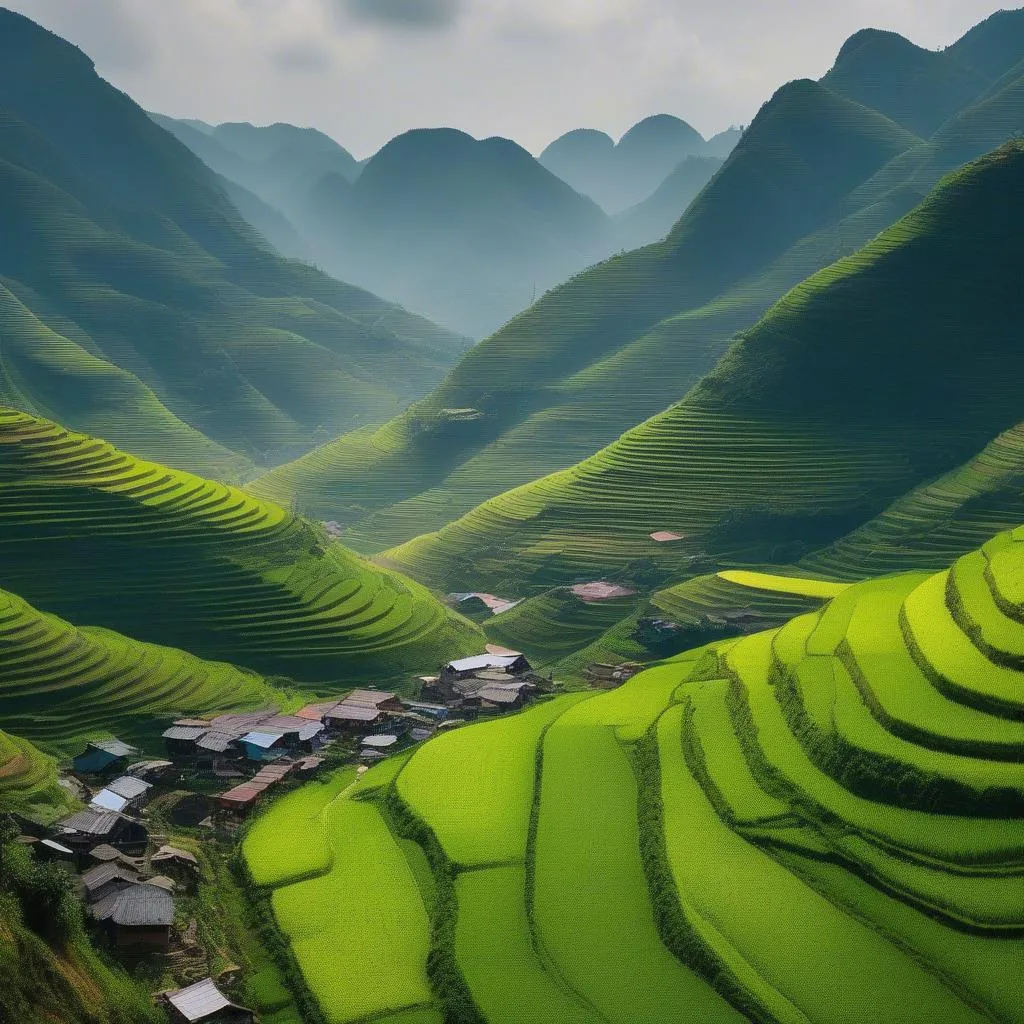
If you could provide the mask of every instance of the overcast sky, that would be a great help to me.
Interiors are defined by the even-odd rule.
[[[707,136],[734,123],[748,123],[762,102],[785,80],[823,75],[846,37],[866,26],[894,29],[927,48],[943,47],[1002,5],[986,0],[7,0],[7,4],[81,46],[94,60],[100,73],[150,110],[211,121],[289,122],[323,129],[361,158],[407,128],[445,125],[460,128],[476,136],[505,135],[536,152],[561,133],[575,127],[598,127],[617,137],[648,113],[669,112],[684,118]]]

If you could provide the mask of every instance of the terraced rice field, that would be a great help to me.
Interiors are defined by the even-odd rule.
[[[813,590],[824,605],[772,630],[713,643],[645,671],[614,692],[568,697],[504,720],[458,730],[387,769],[368,793],[382,809],[401,802],[448,855],[430,860],[435,880],[431,962],[448,966],[429,977],[438,1006],[451,1010],[451,984],[487,1022],[633,1022],[754,1020],[802,1024],[1024,1023],[1024,753],[1024,720],[1017,701],[1024,692],[1024,529],[999,535],[943,572],[905,574],[832,589],[748,578],[744,582]],[[405,932],[393,939],[403,970],[422,964],[423,946],[404,954]],[[350,821],[379,853],[381,818]],[[360,983],[338,972],[329,998],[354,999]],[[297,920],[314,892],[281,910],[280,921]],[[271,858],[290,841],[269,828],[263,833]],[[309,809],[296,796],[296,815],[308,829]],[[418,934],[419,910],[408,921]]]
[[[83,739],[113,734],[137,743],[154,742],[171,718],[286,704],[295,700],[254,674],[228,664],[205,661],[183,651],[139,642],[102,628],[77,628],[54,615],[41,613],[13,594],[0,590],[0,719],[6,728],[53,751],[71,755],[81,747]]]
[[[47,821],[54,820],[73,806],[74,800],[57,782],[56,761],[43,753],[26,740],[0,731],[0,813],[16,812],[38,820]]]
[[[272,889],[272,905],[278,925],[288,939],[306,981],[330,1024],[381,1018],[393,1012],[405,1020],[407,1010],[425,1011],[424,1021],[434,1019],[431,993],[426,974],[429,933],[427,912],[410,864],[375,805],[347,797],[347,777],[317,788],[311,797],[294,795],[275,804],[258,821],[242,847],[254,881]],[[312,841],[315,855],[296,858],[289,851]]]
[[[397,677],[420,665],[427,671],[448,658],[477,648],[481,638],[471,625],[447,612],[424,588],[389,571],[372,567],[329,539],[314,525],[232,488],[134,458],[97,439],[67,431],[52,422],[0,408],[0,584],[44,610],[57,613],[75,623],[109,627],[134,638],[180,647],[202,657],[228,661],[262,672],[328,685]]]

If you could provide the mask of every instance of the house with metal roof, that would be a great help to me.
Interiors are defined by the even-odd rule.
[[[138,754],[138,749],[113,738],[106,740],[90,741],[83,752],[73,759],[73,767],[75,771],[84,774],[97,774],[120,770],[127,766],[128,757]]]
[[[143,882],[128,886],[112,898],[107,898],[97,905],[94,915],[105,923],[116,947],[120,949],[153,952],[166,952],[169,947],[175,909],[172,895],[163,887]]]
[[[253,1024],[255,1018],[253,1012],[234,1003],[224,995],[211,979],[207,978],[185,988],[166,993],[164,997],[170,1019],[175,1024]]]
[[[58,822],[55,838],[58,842],[72,849],[77,856],[83,856],[98,845],[107,844],[120,851],[133,850],[144,848],[148,837],[145,827],[139,822],[116,812],[90,808],[69,816]]]
[[[97,810],[130,813],[140,809],[145,802],[152,784],[131,776],[123,776],[109,783],[93,796],[90,807]]]
[[[242,736],[240,741],[245,753],[246,758],[252,761],[268,761],[275,760],[286,751],[285,733],[282,731],[266,730],[258,728]]]

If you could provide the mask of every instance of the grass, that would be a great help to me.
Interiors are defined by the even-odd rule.
[[[478,866],[524,859],[531,809],[533,803],[536,748],[545,729],[581,699],[582,694],[554,699],[516,715],[482,724],[472,729],[457,729],[421,747],[397,776],[397,792],[416,815],[430,824],[449,859],[458,866]],[[485,832],[480,829],[480,821],[489,823]]]
[[[532,907],[541,944],[561,976],[606,1018],[636,1022],[663,1021],[674,1013],[685,1012],[702,1021],[740,1020],[740,1016],[694,973],[674,959],[658,938],[640,858],[636,814],[637,791],[628,760],[611,730],[589,720],[587,702],[561,718],[547,733],[535,855],[535,875]]]
[[[281,804],[295,820],[289,825],[261,818],[247,840],[266,843],[275,874],[294,876],[305,859],[322,863],[319,840],[308,838],[346,804],[386,811],[386,821],[404,837],[382,858],[375,845],[385,821],[372,815],[347,822],[347,842],[368,846],[377,860],[373,871],[350,852],[344,870],[363,870],[362,898],[374,901],[381,865],[404,873],[392,908],[417,936],[424,902],[431,912],[431,945],[398,952],[401,970],[418,971],[426,960],[433,998],[456,1021],[663,1021],[667,1019],[835,1022],[1021,1021],[1020,981],[1012,967],[1024,949],[1023,845],[1020,824],[1021,722],[972,704],[968,690],[939,687],[925,648],[912,653],[899,623],[909,599],[924,590],[936,637],[948,645],[948,622],[970,621],[978,628],[960,634],[983,660],[1016,649],[1024,621],[1006,613],[1024,530],[992,538],[977,555],[966,555],[955,576],[914,572],[844,586],[780,628],[714,643],[663,661],[612,691],[564,696],[514,717],[471,725],[423,744],[410,759],[383,763],[326,808],[324,786],[300,791]],[[322,878],[277,890],[297,896],[280,917],[302,960],[305,942],[342,928],[341,954],[367,931],[335,888],[341,861],[335,835],[333,868]],[[333,984],[348,1000],[360,983],[335,970]],[[329,991],[316,953],[306,980]],[[416,909],[398,906],[408,884],[416,890]],[[299,834],[306,835],[307,852],[286,852]]]
[[[801,597],[825,599],[836,597],[846,589],[846,584],[827,581],[739,570],[728,570],[718,573],[719,577],[727,582],[736,584],[746,588]]]
[[[429,934],[426,910],[409,863],[374,805],[337,796],[311,818],[315,805],[328,794],[317,793],[318,800],[295,799],[276,803],[261,819],[260,830],[245,842],[245,856],[264,876],[282,880],[273,889],[272,902],[277,923],[287,937],[307,983],[329,1022],[335,1024],[416,1008],[433,1001],[426,974]],[[309,869],[323,866],[323,860],[297,862],[288,852],[293,844],[304,844],[317,830],[330,849],[331,859],[327,871],[299,882],[288,881],[298,867]],[[275,865],[275,852],[284,856],[284,871]],[[335,778],[332,788],[343,784]]]
[[[46,755],[24,739],[0,731],[0,813],[15,812],[35,820],[53,821],[75,806],[75,801],[68,791],[58,784],[55,759]]]
[[[857,1022],[867,1019],[897,1023],[912,1018],[971,1022],[985,1019],[964,1006],[932,975],[869,926],[848,917],[763,852],[752,846],[720,820],[681,756],[682,707],[668,710],[657,725],[661,753],[665,840],[674,877],[684,905],[720,949],[721,956],[779,1021],[819,1020]]]
[[[438,587],[530,594],[598,573],[657,583],[692,576],[695,559],[701,570],[791,563],[843,536],[878,514],[908,490],[957,467],[1018,419],[1019,412],[1006,369],[1014,361],[1017,312],[1005,254],[1013,236],[1000,196],[1017,189],[1024,171],[1024,146],[1012,143],[947,178],[923,204],[853,255],[816,274],[783,297],[755,326],[745,332],[715,370],[679,404],[622,435],[617,441],[575,466],[495,497],[439,530],[384,552],[387,561]],[[683,534],[683,542],[658,546],[647,535],[662,528]],[[959,282],[939,296],[926,283],[938,278]],[[964,331],[980,332],[981,345],[963,346]],[[952,404],[963,412],[952,425],[944,413]],[[919,378],[922,365],[933,368],[925,383]]]
[[[525,869],[519,864],[460,873],[456,881],[458,904],[456,953],[474,998],[490,1024],[542,1024],[554,1020],[564,1024],[594,1024],[605,1019],[547,969],[535,949],[526,912]],[[517,993],[514,999],[509,998],[510,991]]]
[[[135,639],[173,645],[195,655],[330,688],[358,681],[402,679],[417,668],[428,670],[448,658],[478,649],[480,636],[468,622],[449,613],[426,590],[388,570],[371,566],[329,539],[318,526],[232,488],[137,459],[108,444],[24,413],[0,409],[0,543],[4,564],[0,583],[32,604],[74,622],[113,629]]]

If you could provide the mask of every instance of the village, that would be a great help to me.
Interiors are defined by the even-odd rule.
[[[74,758],[62,781],[76,792],[86,806],[49,827],[15,816],[19,842],[32,848],[35,859],[58,864],[72,875],[94,938],[125,964],[162,961],[185,986],[156,994],[172,1021],[211,1024],[255,1024],[258,1017],[227,994],[238,980],[236,971],[217,978],[203,974],[207,959],[196,936],[199,921],[182,919],[178,904],[200,884],[201,864],[196,854],[171,841],[175,830],[237,843],[248,820],[267,797],[345,764],[356,764],[359,773],[395,753],[478,718],[512,712],[554,691],[558,684],[536,672],[522,653],[491,645],[483,653],[445,663],[436,675],[416,677],[415,698],[372,688],[357,689],[340,698],[311,703],[287,715],[278,708],[175,720],[161,733],[162,751],[144,751],[115,737],[94,739]],[[598,685],[618,685],[620,678],[601,680]]]

